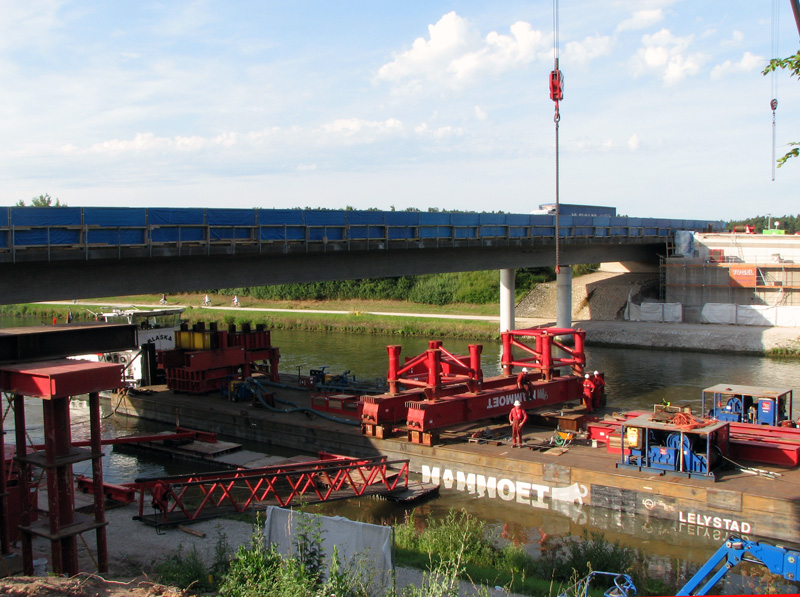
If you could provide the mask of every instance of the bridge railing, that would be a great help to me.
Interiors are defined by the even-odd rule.
[[[512,245],[552,241],[555,236],[555,215],[528,214],[395,212],[335,210],[160,208],[109,208],[103,207],[63,208],[8,207],[0,210],[0,260],[15,260],[20,253],[46,250],[49,259],[53,251],[82,250],[87,258],[95,249],[116,249],[120,258],[127,249],[152,253],[162,248],[201,247],[195,252],[212,252],[220,246],[235,252],[238,246],[260,251],[274,245],[303,245],[307,248],[319,245],[343,245],[347,248],[386,248],[416,244],[421,246]],[[562,216],[559,221],[561,238],[567,242],[595,239],[667,239],[677,230],[722,230],[723,222],[608,216]]]

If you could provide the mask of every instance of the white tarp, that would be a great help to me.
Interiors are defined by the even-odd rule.
[[[736,324],[736,304],[710,303],[705,303],[701,311],[701,323],[726,324]]]
[[[333,547],[336,546],[339,562],[343,567],[354,563],[357,569],[375,574],[370,580],[375,586],[385,588],[391,586],[391,572],[393,568],[393,527],[352,521],[342,517],[328,517],[294,511],[271,506],[267,510],[265,525],[265,540],[269,543],[275,544],[279,552],[285,555],[294,555],[296,549],[293,540],[297,538],[300,528],[307,528],[311,524],[316,532],[317,520],[321,534],[325,565],[329,566],[333,553]]]
[[[676,256],[693,257],[693,249],[694,233],[691,231],[676,231],[674,235],[674,252]]]
[[[701,322],[705,323],[783,327],[800,327],[800,307],[794,306],[775,306],[741,305],[718,303],[706,303],[701,312]]]
[[[630,302],[626,305],[625,314],[625,319],[632,321],[655,322],[663,322],[678,323],[682,321],[682,307],[681,303],[643,303],[639,305]]]

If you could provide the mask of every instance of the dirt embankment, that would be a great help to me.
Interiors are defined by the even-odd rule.
[[[636,302],[641,302],[643,298],[658,298],[658,273],[624,273],[600,271],[572,279],[572,320],[612,321],[620,319],[629,296]],[[537,285],[516,307],[516,316],[523,318],[535,318],[556,319],[557,282]]]

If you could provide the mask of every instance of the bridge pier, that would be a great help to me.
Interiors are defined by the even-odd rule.
[[[515,326],[515,269],[500,269],[500,333],[507,331],[513,330]]]
[[[561,328],[572,328],[572,271],[571,266],[567,266],[561,265],[557,274],[557,295],[556,318],[556,327]]]

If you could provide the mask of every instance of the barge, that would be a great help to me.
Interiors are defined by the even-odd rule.
[[[542,510],[579,511],[585,506],[609,510],[622,526],[627,516],[670,521],[682,532],[722,538],[728,533],[795,543],[800,535],[800,469],[776,465],[723,469],[717,472],[715,482],[692,476],[670,476],[657,472],[618,468],[622,447],[594,442],[572,443],[565,449],[540,449],[553,430],[523,429],[528,449],[512,450],[510,442],[502,441],[509,425],[491,425],[498,440],[470,441],[475,427],[440,433],[440,443],[430,446],[412,442],[403,436],[380,439],[363,434],[359,428],[299,412],[282,413],[226,400],[218,395],[195,396],[175,393],[162,386],[145,393],[129,392],[113,397],[117,413],[173,425],[177,424],[302,453],[330,452],[364,458],[383,456],[391,460],[408,459],[410,472],[420,474],[423,482],[440,483],[443,488],[461,490],[480,498],[503,500]],[[275,389],[276,397],[311,406],[311,392],[293,389],[290,376],[282,375],[283,387]],[[554,417],[568,417],[579,409],[561,408],[550,413]]]

